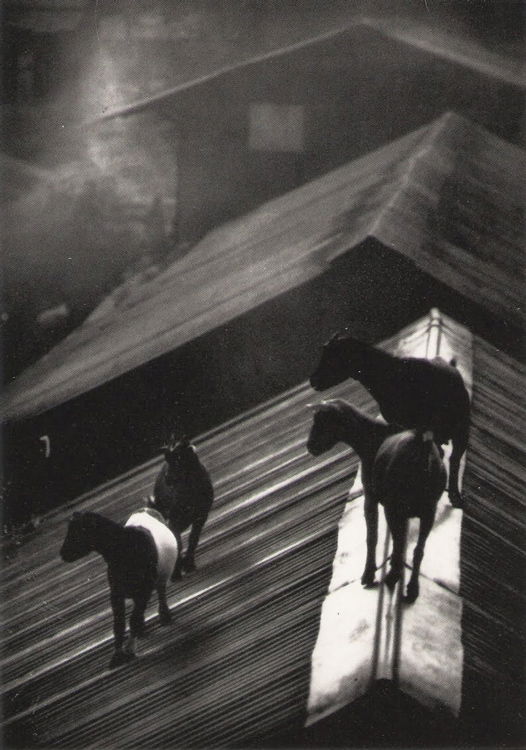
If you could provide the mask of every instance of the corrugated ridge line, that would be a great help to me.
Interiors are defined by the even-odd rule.
[[[502,317],[522,326],[524,322],[522,307],[524,272],[521,264],[523,212],[522,200],[526,187],[524,166],[526,155],[522,150],[504,143],[493,134],[454,115],[450,115],[449,127],[444,128],[437,122],[433,148],[425,148],[415,155],[414,167],[382,212],[372,232],[375,237],[389,247],[407,256],[426,272],[479,304],[483,303]],[[513,154],[516,162],[508,163]],[[466,270],[459,276],[459,268]]]

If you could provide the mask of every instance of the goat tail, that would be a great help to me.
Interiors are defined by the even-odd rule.
[[[418,432],[418,445],[420,446],[418,463],[423,471],[427,474],[432,473],[432,468],[434,465],[436,454],[434,449],[437,448],[440,454],[441,449],[435,444],[434,434],[432,430],[424,430]]]
[[[157,504],[156,506],[155,498],[153,494],[150,494],[144,498],[146,506],[150,508],[157,509]]]

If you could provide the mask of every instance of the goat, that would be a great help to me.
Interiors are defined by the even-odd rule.
[[[436,506],[445,486],[445,471],[438,448],[428,432],[425,436],[416,430],[402,431],[396,426],[376,421],[363,412],[341,399],[332,399],[314,407],[315,412],[306,447],[312,455],[317,456],[329,450],[338,442],[344,442],[354,449],[361,461],[366,526],[367,557],[361,581],[364,586],[374,586],[376,567],[376,550],[378,535],[378,503],[382,504],[393,539],[393,551],[390,570],[385,579],[387,585],[392,588],[400,576],[405,544],[407,519],[416,516],[420,518],[419,540],[415,549],[413,571],[406,598],[409,603],[418,597],[418,578],[425,542],[434,522]]]
[[[314,416],[307,443],[307,450],[314,456],[318,456],[334,447],[337,443],[342,442],[354,449],[361,461],[362,480],[364,492],[364,511],[367,534],[367,554],[365,566],[361,579],[363,585],[370,586],[374,584],[376,568],[376,550],[378,534],[378,507],[372,484],[372,469],[377,452],[385,439],[396,432],[397,428],[374,419],[364,412],[341,399],[331,399],[314,406]]]
[[[319,365],[310,377],[310,384],[315,390],[322,391],[339,383],[350,377],[359,381],[375,399],[385,420],[404,429],[415,429],[424,432],[430,430],[437,444],[442,445],[452,439],[452,451],[450,459],[448,492],[451,503],[454,507],[462,507],[463,503],[458,484],[460,462],[468,443],[470,418],[470,399],[461,375],[453,360],[449,364],[440,357],[429,360],[422,358],[395,356],[348,336],[334,335],[324,346]]]
[[[152,592],[155,587],[158,594],[160,624],[167,625],[172,618],[166,600],[166,584],[174,569],[179,551],[176,539],[165,523],[161,515],[150,509],[143,509],[132,514],[124,526],[97,513],[89,512],[75,512],[69,523],[67,533],[60,551],[61,558],[66,562],[73,562],[94,551],[102,555],[108,566],[107,571],[113,615],[114,653],[109,665],[113,668],[125,663],[135,656],[135,639],[144,635],[144,614]],[[130,639],[124,646],[126,625],[125,612],[125,598],[131,598],[135,604],[130,619]]]
[[[175,535],[182,551],[181,533],[192,526],[185,555],[179,555],[173,576],[174,580],[181,577],[181,571],[190,572],[195,570],[195,554],[203,527],[207,519],[214,497],[213,486],[208,473],[198,457],[195,447],[191,445],[187,437],[177,440],[173,436],[170,442],[163,450],[165,461],[155,481],[153,498],[149,498],[150,505],[161,513],[168,522],[169,527]]]
[[[408,520],[415,517],[419,519],[419,533],[413,556],[413,566],[405,598],[408,603],[414,602],[419,595],[419,574],[426,541],[434,522],[437,504],[446,487],[446,471],[438,448],[429,432],[424,433],[414,430],[407,430],[387,438],[378,449],[372,471],[373,492],[376,501],[383,505],[386,519],[393,541],[390,569],[383,582],[392,590],[400,578],[404,562]]]

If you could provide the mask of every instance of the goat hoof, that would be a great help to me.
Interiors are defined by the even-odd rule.
[[[170,624],[172,620],[171,614],[169,612],[165,613],[164,613],[159,616],[159,621],[161,626],[166,626]]]
[[[375,575],[374,571],[372,572],[364,572],[361,579],[361,583],[364,587],[369,588],[370,588],[374,587],[376,583],[375,580]]]
[[[110,662],[109,667],[111,669],[121,666],[129,662],[135,658],[135,654],[128,652],[119,652],[114,654]]]
[[[448,492],[450,502],[453,508],[463,509],[464,505],[462,496],[457,490]]]
[[[388,588],[391,592],[392,592],[399,578],[397,574],[392,571],[390,571],[384,578],[383,582]]]
[[[188,573],[193,572],[196,570],[196,566],[194,560],[192,559],[185,558],[182,563],[182,567],[183,571]]]
[[[177,570],[174,570],[171,577],[171,581],[178,581],[182,579],[182,574],[180,569],[175,569]]]
[[[418,598],[419,592],[418,590],[410,589],[408,587],[406,594],[403,598],[404,603],[409,604],[413,604],[416,600]]]

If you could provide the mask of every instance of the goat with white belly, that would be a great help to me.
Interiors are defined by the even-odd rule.
[[[69,523],[67,533],[59,554],[65,562],[73,562],[94,551],[102,555],[108,566],[107,570],[113,614],[114,653],[109,666],[113,668],[125,663],[135,656],[135,640],[144,634],[144,614],[154,588],[158,591],[160,625],[169,624],[171,617],[166,598],[166,585],[174,570],[179,552],[175,536],[169,529],[160,514],[150,509],[143,509],[132,514],[124,526],[97,513],[90,512],[74,513]],[[130,637],[128,643],[124,645],[126,625],[125,601],[128,597],[134,601],[134,608],[130,618]]]

